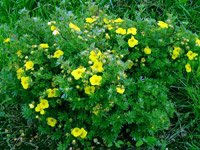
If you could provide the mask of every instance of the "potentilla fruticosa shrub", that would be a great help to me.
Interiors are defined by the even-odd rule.
[[[199,69],[199,60],[200,40],[198,36],[183,28],[176,25],[172,18],[165,21],[156,21],[151,19],[147,19],[134,21],[127,18],[117,18],[100,13],[98,16],[88,16],[85,18],[80,18],[70,15],[57,21],[44,22],[38,18],[28,19],[22,23],[16,25],[19,29],[19,34],[17,37],[5,38],[4,42],[5,48],[9,45],[16,51],[13,64],[16,72],[16,76],[19,80],[19,89],[24,91],[19,95],[24,101],[23,113],[26,118],[34,124],[38,126],[39,133],[44,134],[48,134],[52,139],[57,140],[68,147],[88,147],[96,145],[103,145],[109,147],[116,147],[134,145],[138,147],[144,145],[154,146],[160,144],[160,132],[170,127],[170,117],[172,117],[175,110],[173,104],[168,97],[169,90],[169,86],[175,85],[177,80],[182,77],[192,78],[192,74],[198,73]]]

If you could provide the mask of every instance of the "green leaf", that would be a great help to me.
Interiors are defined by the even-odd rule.
[[[0,112],[0,117],[4,117],[5,116],[5,112],[3,111]]]
[[[143,145],[143,142],[140,138],[140,140],[136,142],[136,147],[139,147]]]
[[[111,147],[114,145],[111,143],[110,143],[106,146]]]
[[[157,140],[155,137],[153,137],[149,136],[145,138],[145,140],[148,145],[152,145],[156,144]]]
[[[117,148],[121,148],[121,144],[122,145],[125,143],[123,141],[119,140],[115,143],[115,145]]]

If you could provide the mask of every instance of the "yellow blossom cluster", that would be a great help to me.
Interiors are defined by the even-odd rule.
[[[83,73],[85,73],[86,68],[85,68],[82,66],[80,66],[80,67],[72,71],[71,74],[74,78],[75,80],[79,80],[81,77],[82,79]]]
[[[48,94],[48,98],[53,98],[58,96],[59,95],[59,91],[58,88],[55,88],[51,89],[47,89],[46,92]]]
[[[100,60],[103,56],[104,55],[100,52],[102,51],[97,50],[99,51],[95,51],[93,49],[90,53],[89,58],[92,62],[100,61]]]
[[[83,128],[79,129],[81,128],[76,127],[72,129],[71,132],[72,135],[77,138],[78,137],[82,138],[82,139],[86,138],[87,135],[87,131]]]
[[[48,100],[44,99],[40,99],[40,103],[36,105],[38,106],[35,107],[35,111],[37,112],[40,112],[41,115],[44,115],[45,113],[44,109],[49,108],[49,105]]]
[[[95,61],[93,65],[91,67],[92,71],[95,72],[103,72],[104,68],[103,70],[103,63],[99,61]]]
[[[26,77],[25,74],[25,72],[23,68],[19,68],[19,70],[18,68],[16,72],[17,74],[17,79],[21,80],[21,84],[24,89],[28,89],[30,86],[31,81],[32,83],[32,79],[30,77]]]
[[[103,63],[101,61],[102,58],[104,57],[102,53],[100,52],[102,51],[95,52],[97,51],[92,50],[90,53],[89,58],[93,63],[93,65],[91,67],[92,71],[95,72],[103,72],[104,71],[103,67]]]
[[[176,60],[175,59],[180,55],[181,48],[179,47],[174,47],[172,55],[172,59]]]
[[[90,80],[90,84],[93,86],[87,86],[85,89],[85,93],[88,94],[94,93],[95,87],[94,87],[95,85],[98,86],[101,84],[102,77],[96,74],[94,74],[100,72],[100,73],[104,71],[103,67],[103,63],[101,61],[103,57],[104,59],[104,56],[101,51],[97,50],[99,51],[94,51],[93,49],[90,53],[89,58],[92,61],[93,65],[91,67],[93,73],[95,73],[91,76],[93,77],[90,77],[89,82]],[[89,87],[91,88],[88,88]]]
[[[3,43],[9,43],[10,42],[10,38],[5,38],[7,39],[4,39]]]
[[[125,90],[124,86],[117,86],[116,91],[118,92],[116,93],[122,94],[126,91]]]
[[[48,49],[49,47],[50,46],[46,43],[43,43],[38,46],[43,49]]]
[[[93,86],[86,86],[84,89],[85,93],[89,95],[94,93],[95,91],[95,87]]]
[[[148,55],[151,54],[152,51],[148,46],[144,48],[144,53]]]
[[[96,96],[99,89],[103,88],[106,83],[107,68],[114,66],[110,65],[115,63],[120,67],[115,70],[116,72],[115,80],[110,79],[113,87],[111,93],[114,91],[117,96],[126,97],[128,94],[128,84],[124,80],[129,74],[128,69],[134,69],[133,66],[146,65],[143,63],[150,63],[149,58],[154,59],[154,52],[156,52],[156,47],[152,46],[152,44],[145,40],[140,42],[140,34],[144,33],[138,29],[133,24],[125,26],[126,22],[122,18],[112,19],[103,18],[104,23],[98,24],[101,20],[97,17],[93,16],[85,19],[84,28],[71,22],[68,24],[70,31],[77,35],[78,40],[84,40],[88,37],[99,37],[93,32],[97,30],[91,32],[88,30],[97,25],[103,25],[104,29],[102,30],[98,30],[99,34],[105,38],[104,41],[105,46],[101,46],[98,42],[92,45],[85,50],[84,56],[86,56],[84,61],[80,60],[82,64],[73,64],[67,65],[66,70],[62,69],[65,68],[62,63],[66,60],[64,56],[68,54],[59,48],[61,47],[56,43],[51,47],[56,46],[55,51],[52,50],[47,43],[42,43],[33,47],[47,55],[50,63],[55,62],[62,64],[61,73],[69,84],[70,89],[75,89],[74,87],[79,90],[81,96],[88,97]],[[39,66],[37,60],[32,57],[22,55],[22,50],[18,50],[16,54],[21,58],[26,58],[22,63],[23,67],[17,69],[17,78],[21,80],[21,84],[24,89],[28,89],[33,82],[32,81],[37,75],[37,69],[43,73],[40,68],[47,67],[45,66]],[[45,89],[43,96],[49,98],[47,99],[41,98],[35,107],[34,103],[29,104],[29,107],[37,113],[45,116],[48,115],[47,111],[49,107],[49,101],[51,105],[55,99],[60,100],[59,98],[63,89],[69,89],[68,87],[61,88],[58,83],[52,83],[52,88]],[[190,62],[197,59],[198,54],[188,48],[186,53],[185,53],[186,49],[183,45],[181,47],[175,46],[173,47],[173,51],[168,53],[169,58],[174,60],[178,58],[180,55],[185,54],[186,57],[188,62],[182,66],[188,73],[192,72],[193,63]],[[76,128],[71,129],[71,133],[75,138],[79,137],[83,139],[87,137],[87,131],[83,128],[74,127]],[[53,35],[57,35],[60,34],[60,30],[56,26],[56,22],[51,20],[48,24]],[[157,21],[157,30],[164,32],[168,30],[165,30],[170,27],[170,25],[162,21]],[[92,112],[97,116],[101,110],[104,110],[104,106],[99,103],[92,105]],[[54,117],[46,117],[46,124],[54,128],[58,122]],[[125,48],[115,48],[119,46],[113,37],[118,37],[123,40],[122,44]],[[132,53],[130,49],[136,47],[134,52],[135,56],[132,57],[126,56]],[[195,42],[196,46],[200,46],[200,40],[196,38]],[[10,38],[6,38],[3,43],[10,43]],[[175,45],[179,45],[178,41]],[[82,94],[83,91],[86,95]],[[111,40],[112,44],[109,44]],[[78,65],[75,68],[74,65]],[[61,100],[59,104],[62,104]],[[60,88],[55,88],[57,86]],[[128,60],[125,58],[128,57]],[[49,59],[54,58],[56,59]],[[54,81],[54,74],[53,79]]]
[[[131,34],[131,38],[129,40],[128,38],[128,43],[129,47],[133,48],[134,47],[137,45],[138,45],[138,40],[134,38],[136,37],[132,36],[137,34],[137,29],[133,27],[129,28],[128,28],[126,32],[126,29],[122,28],[118,28],[115,32],[118,34],[124,35],[129,34]]]
[[[195,42],[197,46],[200,46],[200,39],[197,38]]]
[[[70,28],[75,31],[80,32],[81,31],[79,27],[76,25],[70,22],[69,24],[69,28]]]
[[[24,72],[23,68],[19,68],[16,72],[17,72],[17,79],[18,77],[19,81],[24,74]]]
[[[128,28],[126,32],[126,29],[122,28],[118,28],[116,31],[117,34],[125,35],[126,34],[136,35],[137,33],[137,29],[133,27],[129,28]]]
[[[115,23],[121,23],[125,21],[120,18],[116,18],[118,19],[114,20]]]
[[[89,78],[91,85],[97,85],[97,86],[101,84],[102,77],[97,75],[92,75],[94,76],[90,77],[90,80]]]
[[[64,52],[63,51],[59,49],[60,50],[56,50],[54,53],[53,58],[59,58],[64,55]]]
[[[168,24],[162,21],[158,21],[157,25],[161,28],[168,28],[170,26]]]
[[[49,25],[53,35],[57,35],[60,34],[59,29],[55,26],[56,22],[55,21],[51,21],[47,23],[49,24],[47,25]]]
[[[185,66],[186,72],[190,73],[192,70],[191,66],[188,62]]]
[[[191,50],[187,52],[187,56],[189,60],[193,60],[197,55],[198,57],[198,54],[193,52]]]
[[[135,39],[134,36],[130,36],[132,37],[128,40],[128,43],[129,47],[133,48],[134,46],[138,45],[138,40]]]
[[[103,21],[106,25],[105,27],[109,30],[115,29],[114,28],[115,24],[118,25],[119,25],[119,24],[124,22],[124,20],[120,18],[118,18],[114,20],[112,19],[110,20],[106,18],[104,18]],[[122,28],[121,32],[119,28],[119,31],[116,31],[120,33],[118,34],[125,34],[123,33],[127,31],[125,29],[124,31],[122,27],[121,30]]]
[[[95,18],[86,18],[85,21],[86,19],[86,23],[90,23],[90,24],[95,22],[97,19]]]
[[[31,78],[30,77],[26,77],[22,76],[21,79],[21,83],[24,89],[28,89],[30,86]]]
[[[29,70],[34,70],[34,65],[33,61],[27,61],[25,64],[26,71]]]
[[[122,28],[118,28],[116,31],[117,34],[125,35],[126,33],[126,29]]]
[[[55,127],[56,123],[57,125],[57,120],[56,119],[52,117],[49,117],[45,120],[47,120],[47,124],[52,127]]]
[[[190,61],[194,59],[194,58],[198,56],[198,54],[194,52],[193,53],[190,49],[190,51],[188,51],[186,55],[187,55],[187,56]],[[186,72],[190,73],[191,71],[192,73],[192,68],[190,64],[191,63],[187,63],[185,66]]]

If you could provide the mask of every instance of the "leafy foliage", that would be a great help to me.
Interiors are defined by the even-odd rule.
[[[0,84],[2,95],[5,100],[1,104],[12,99],[6,93],[12,93],[12,97],[16,98],[18,103],[23,104],[22,113],[27,122],[28,126],[34,127],[31,132],[34,132],[37,127],[41,138],[47,135],[49,142],[53,146],[58,145],[58,149],[66,149],[66,147],[81,148],[101,147],[120,148],[133,148],[133,144],[137,147],[160,147],[165,148],[167,143],[175,136],[169,137],[163,137],[162,134],[169,128],[178,129],[177,124],[170,123],[170,120],[176,111],[176,116],[180,122],[185,120],[177,114],[185,112],[180,109],[175,110],[174,104],[183,102],[178,100],[172,103],[172,100],[176,99],[172,95],[182,91],[172,91],[171,88],[180,85],[179,80],[187,78],[187,83],[194,81],[198,83],[199,75],[199,57],[200,43],[198,36],[187,30],[183,26],[179,26],[175,17],[168,15],[168,19],[164,22],[158,22],[153,19],[144,19],[138,14],[133,21],[123,16],[123,20],[112,15],[107,15],[99,9],[96,5],[92,5],[86,13],[82,16],[76,16],[71,11],[67,12],[57,8],[57,15],[52,17],[52,21],[47,22],[37,17],[30,18],[28,14],[24,11],[23,18],[15,23],[16,36],[9,33],[3,32],[4,38],[1,44],[2,58],[6,55],[5,68],[1,62],[2,69],[0,77],[4,79]],[[191,122],[191,128],[185,128],[188,132],[195,127],[195,131],[199,130],[196,126],[199,111],[198,102],[198,86],[196,89],[195,85],[184,89],[188,95],[188,100],[192,100],[193,105],[190,106],[190,110],[195,110],[193,114],[184,117],[194,117],[196,121]],[[15,134],[10,138],[4,138],[4,140],[10,141],[19,135]],[[193,148],[198,147],[198,143],[194,142],[190,147]],[[5,116],[6,109],[0,112],[0,116]],[[120,4],[110,1],[112,7]],[[198,139],[198,135],[191,135],[190,138]],[[29,144],[34,147],[31,143],[26,143],[21,139],[21,143]],[[12,143],[7,142],[11,148]],[[197,79],[193,79],[195,75]],[[76,5],[76,2],[71,4]]]

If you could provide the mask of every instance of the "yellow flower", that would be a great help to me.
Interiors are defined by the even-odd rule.
[[[86,86],[84,89],[85,93],[89,95],[94,93],[95,91],[95,87],[93,86]]]
[[[43,111],[42,109],[40,112],[41,115],[44,115],[45,113],[44,109]]]
[[[91,51],[90,54],[89,59],[94,62],[99,60],[97,60],[98,57],[96,53],[94,52],[96,51]]]
[[[174,50],[172,50],[176,53],[180,53],[181,49],[180,47],[174,47]]]
[[[191,65],[188,63],[185,65],[186,72],[188,72],[188,73],[192,71]]]
[[[46,91],[48,95],[48,98],[51,98],[59,96],[58,95],[59,90],[56,88],[52,89],[47,89]]]
[[[81,133],[80,137],[83,139],[86,138],[87,134],[87,131],[83,128],[81,128]]]
[[[113,28],[113,26],[109,24],[107,26],[106,24],[106,28],[109,30],[112,30]]]
[[[61,33],[57,30],[54,30],[52,34],[55,35],[57,35]]]
[[[51,31],[58,30],[56,26],[51,26]]]
[[[195,42],[197,46],[200,46],[200,39],[196,39],[196,41]]]
[[[174,49],[172,55],[172,59],[176,60],[175,59],[180,55],[181,48],[179,47],[174,47]]]
[[[18,50],[16,53],[18,57],[22,56],[22,50]]]
[[[79,66],[79,68],[72,71],[71,74],[74,78],[75,80],[79,80],[82,76],[82,75],[85,71],[87,69],[81,66],[80,68]]]
[[[35,106],[35,111],[38,112],[40,112],[41,115],[44,115],[45,113],[44,109],[42,108],[40,104],[37,104],[36,108]]]
[[[108,24],[109,22],[109,20],[105,18],[103,20],[105,24]]]
[[[45,109],[50,107],[49,106],[48,100],[44,99],[40,99],[40,104],[39,104],[41,108]]]
[[[3,43],[7,43],[10,42],[10,38],[5,38],[7,39],[4,39]]]
[[[49,45],[45,43],[43,43],[39,45],[40,48],[47,49],[49,48]]]
[[[98,61],[99,58],[103,56],[104,55],[100,52],[102,51],[98,51],[98,53],[94,52],[96,51],[91,51],[90,54],[89,59],[94,62],[97,61]]]
[[[166,23],[162,21],[158,21],[157,25],[161,28],[168,28],[169,25]]]
[[[90,77],[90,80],[89,78],[91,85],[100,85],[101,83],[102,77],[101,76],[93,75],[94,76]]]
[[[77,127],[73,129],[72,129],[71,133],[74,137],[78,137],[82,134],[82,130]]]
[[[133,61],[129,60],[126,61],[128,62],[126,62],[128,66],[129,69],[131,69],[134,64]]]
[[[144,58],[145,57],[141,58],[141,62],[143,63],[147,60]]]
[[[172,55],[172,59],[174,59],[175,60],[179,55],[173,53]]]
[[[24,74],[24,70],[21,68],[20,67],[17,71],[17,78],[20,79],[21,79],[22,75]]]
[[[21,83],[24,89],[28,89],[29,87],[29,83],[31,79],[28,77],[21,77]]]
[[[137,29],[132,27],[133,28],[128,28],[127,33],[128,34],[136,35],[137,33]]]
[[[34,68],[34,63],[31,61],[27,61],[25,64],[26,70],[31,70],[29,69],[33,70]]]
[[[80,32],[81,31],[79,27],[74,24],[70,22],[69,25],[70,28],[78,32]]]
[[[111,38],[110,37],[108,33],[107,32],[105,37],[107,40]]]
[[[85,19],[87,23],[92,23],[96,21],[96,19],[94,18],[87,18]]]
[[[34,104],[35,103],[30,103],[29,106],[30,109],[33,109],[35,107]]]
[[[47,120],[47,124],[52,127],[56,127],[55,126],[57,122],[57,120],[51,117],[48,117]]]
[[[81,128],[81,129],[77,127],[71,130],[71,134],[75,137],[79,137],[83,139],[87,136],[87,131],[83,128]]]
[[[117,34],[120,34],[125,35],[126,33],[126,29],[120,28],[119,27],[116,31]]]
[[[97,72],[103,72],[103,70],[104,70],[102,66],[103,66],[103,63],[98,61],[95,61],[93,65],[92,67],[91,65],[92,71]]]
[[[198,57],[198,54],[191,51],[188,51],[187,56],[189,60],[193,60],[197,55]]]
[[[64,55],[64,52],[61,50],[56,50],[56,52],[54,52],[54,54],[53,58],[59,58]]]
[[[138,45],[138,40],[137,40],[132,36],[130,37],[132,38],[128,40],[128,43],[129,47],[133,48],[134,46]]]
[[[151,50],[148,46],[144,48],[144,53],[148,55],[151,54]]]
[[[116,88],[117,93],[122,94],[124,93],[125,89],[122,85],[120,88],[120,86]]]
[[[117,19],[113,21],[116,23],[121,23],[125,21],[120,18]]]

